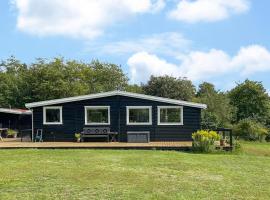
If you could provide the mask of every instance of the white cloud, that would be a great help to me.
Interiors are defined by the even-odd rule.
[[[92,42],[87,45],[86,51],[94,52],[98,52],[102,54],[116,54],[120,55],[133,53],[140,52],[144,51],[159,54],[166,55],[175,56],[179,55],[179,52],[188,50],[192,42],[184,37],[182,34],[174,32],[168,32],[166,33],[156,34],[145,37],[142,37],[138,39],[132,39],[114,42],[103,45],[93,45]]]
[[[232,63],[233,66],[237,66],[243,68],[242,73],[243,76],[251,74],[255,72],[261,72],[270,70],[270,52],[264,47],[257,45],[252,45],[245,48],[241,48],[237,55],[233,58]]]
[[[221,50],[212,49],[208,52],[194,51],[181,56],[181,62],[177,64],[174,64],[162,59],[155,55],[144,52],[140,52],[136,53],[129,58],[127,63],[130,70],[131,82],[136,83],[145,82],[149,77],[150,75],[154,75],[158,76],[163,75],[171,75],[177,77],[186,77],[194,81],[202,80],[206,80],[213,77],[219,77],[221,78],[230,73],[236,73],[245,76],[249,74],[257,72],[270,71],[270,52],[264,47],[257,45],[250,45],[252,46],[242,47],[236,55],[232,57],[225,52]]]
[[[130,74],[131,80],[129,80],[133,83],[144,82],[148,79],[150,75],[153,75],[160,76],[165,74],[173,76],[180,76],[181,71],[179,69],[177,65],[169,63],[167,61],[160,58],[155,55],[147,53],[148,52],[138,52],[129,58],[127,63],[130,68]]]
[[[180,0],[178,4],[177,3],[177,8],[173,10],[168,14],[170,18],[177,20],[186,22],[190,23],[203,22],[210,22],[222,20],[228,18],[230,15],[235,14],[239,14],[244,12],[248,10],[250,5],[248,0],[197,0],[193,1],[189,0]]]
[[[12,0],[18,11],[17,28],[22,31],[32,34],[41,36],[50,35],[61,35],[75,37],[92,38],[101,35],[104,31],[105,28],[118,22],[126,20],[129,17],[144,13],[153,13],[162,9],[165,5],[164,0],[86,0]]]
[[[232,67],[230,63],[231,59],[230,58],[226,53],[221,50],[211,49],[213,50],[211,50],[207,52],[203,52],[197,51],[191,52],[187,55],[183,57],[182,62],[178,69],[184,73],[186,77],[188,77],[192,80],[205,79],[210,77],[214,75],[221,74],[225,73],[232,69]]]

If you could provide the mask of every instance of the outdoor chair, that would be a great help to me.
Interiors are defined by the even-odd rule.
[[[35,138],[35,142],[43,142],[43,130],[41,129],[37,129],[37,132]]]

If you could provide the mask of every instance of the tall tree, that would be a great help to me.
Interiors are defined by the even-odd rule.
[[[23,64],[21,63],[13,57],[0,63],[0,106],[5,107],[24,107],[24,103],[59,98],[88,94],[98,92],[120,89],[124,91],[128,84],[128,79],[119,66],[109,63],[103,63],[96,60],[89,63],[85,63],[72,60],[66,60],[62,58],[55,58],[51,60],[38,59],[33,63],[29,65]]]
[[[151,95],[170,98],[175,99],[190,101],[195,95],[195,88],[191,81],[184,78],[177,78],[165,75],[166,76],[162,76],[154,77],[156,76],[151,76],[149,81],[144,85],[142,86],[145,93],[149,95]]]
[[[97,60],[95,60],[90,63],[89,67],[93,69],[94,73],[93,83],[95,83],[91,86],[95,86],[91,89],[96,91],[97,92],[103,91],[120,90],[125,90],[128,84],[128,80],[127,75],[123,73],[122,69],[118,66],[114,64],[108,63],[103,63]]]
[[[261,82],[253,81],[251,81],[247,79],[243,83],[239,84],[229,92],[230,101],[232,105],[233,105],[237,108],[237,112],[236,117],[237,122],[241,120],[241,119],[250,118],[257,120],[264,123],[268,120],[270,111],[269,102],[269,97],[266,91]]]
[[[0,106],[5,107],[13,107],[20,106],[21,102],[20,104],[21,99],[25,96],[25,92],[26,88],[24,84],[24,80],[23,77],[26,72],[27,72],[27,65],[22,63],[14,57],[13,56],[6,60],[7,61],[2,61],[0,64]]]
[[[213,84],[205,82],[201,84],[200,83],[199,88],[197,94],[198,101],[202,103],[207,104],[207,109],[202,111],[202,128],[206,128],[207,129],[221,127],[226,127],[230,126],[233,116],[233,114],[235,110],[230,104],[229,97],[228,99],[227,95],[221,92],[216,90]]]

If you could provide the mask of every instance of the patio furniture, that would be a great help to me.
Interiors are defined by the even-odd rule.
[[[112,141],[116,141],[116,137],[118,133],[116,132],[112,132],[111,133],[110,128],[106,127],[85,127],[81,133],[81,141],[83,142],[85,138],[106,138],[107,142]]]
[[[41,129],[37,129],[37,130],[35,138],[35,142],[43,142],[43,130]]]

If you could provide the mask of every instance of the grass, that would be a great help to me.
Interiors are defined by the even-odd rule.
[[[235,154],[231,153],[219,154],[196,154],[179,152],[126,150],[25,150],[2,150],[0,156],[0,199],[21,199],[25,200],[30,199],[148,199],[261,199],[270,199],[270,143],[257,143],[243,142],[243,152]]]
[[[265,143],[257,142],[251,142],[241,141],[242,147],[242,152],[249,155],[262,156],[266,156],[270,157],[270,143],[263,142]]]

